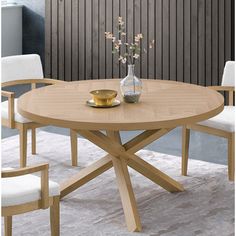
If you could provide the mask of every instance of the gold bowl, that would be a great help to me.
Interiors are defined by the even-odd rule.
[[[116,96],[117,96],[117,91],[113,90],[101,89],[103,90],[94,90],[89,93],[92,94],[93,99],[96,105],[99,106],[112,106],[113,102],[114,101]]]

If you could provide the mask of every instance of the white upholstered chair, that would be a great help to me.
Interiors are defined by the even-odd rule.
[[[223,111],[219,114],[207,120],[194,124],[188,125],[183,127],[182,142],[182,175],[187,175],[188,158],[190,135],[190,128],[197,131],[204,132],[214,135],[226,138],[228,141],[228,176],[229,180],[234,181],[235,163],[235,106],[233,106],[234,93],[235,89],[235,61],[228,61],[225,65],[222,81],[222,86],[214,86],[208,87],[215,90],[220,91],[225,91],[229,93],[229,102],[228,106],[225,106]]]
[[[55,236],[59,236],[60,232],[60,211],[59,206],[60,196],[60,189],[59,184],[48,180],[48,172],[49,164],[41,164],[35,166],[16,169],[12,169],[10,168],[2,171],[1,178],[1,203],[2,215],[4,219],[5,236],[12,236],[12,216],[39,209],[46,209],[50,207],[50,215],[51,231],[51,235]],[[36,176],[31,174],[37,172],[41,172],[41,177]]]
[[[34,89],[36,88],[36,84],[47,84],[65,83],[62,81],[51,79],[46,79],[43,77],[43,73],[41,61],[39,55],[33,54],[28,55],[23,55],[4,57],[1,59],[2,73],[2,88],[22,84],[31,84],[31,88]],[[20,166],[25,168],[27,159],[27,130],[31,129],[32,133],[32,154],[36,154],[36,140],[35,129],[44,125],[42,125],[31,121],[21,116],[17,111],[17,99],[15,97],[13,92],[5,91],[2,90],[1,95],[8,98],[8,100],[1,103],[1,107],[2,125],[12,129],[18,129],[20,137]],[[77,148],[73,144],[77,142],[75,133],[71,129],[71,140],[72,162],[72,166],[77,166]]]

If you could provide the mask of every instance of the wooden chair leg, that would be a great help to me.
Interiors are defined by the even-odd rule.
[[[78,146],[77,141],[77,132],[74,130],[70,129],[70,133],[71,149],[71,154],[72,162],[72,166],[77,166],[78,164],[77,157],[78,159],[78,149],[77,144]]]
[[[235,138],[234,133],[232,133],[230,138],[228,138],[228,177],[230,181],[234,181],[235,171]]]
[[[57,197],[53,197],[53,204],[54,205],[50,206],[50,219],[51,231],[51,235],[54,236],[59,236],[60,234],[60,196],[55,196]]]
[[[25,167],[26,165],[27,159],[26,161],[27,155],[27,128],[22,124],[19,129],[20,143],[20,167]]]
[[[186,176],[187,175],[188,161],[189,149],[190,133],[190,129],[189,129],[185,126],[183,126],[182,131],[182,175]]]
[[[4,219],[4,224],[5,232],[5,236],[12,236],[12,216],[5,216]]]
[[[35,155],[36,153],[36,129],[34,128],[32,128],[31,132],[31,136],[32,140],[31,140],[32,154]]]

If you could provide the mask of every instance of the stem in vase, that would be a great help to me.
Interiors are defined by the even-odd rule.
[[[135,80],[134,69],[134,65],[133,64],[129,64],[128,67],[128,76],[132,77],[130,76],[132,76],[133,82],[133,92],[135,95],[136,91]]]
[[[134,93],[134,95],[136,91],[135,90],[135,83],[134,70],[134,65],[132,65],[132,69],[133,79],[133,83]]]

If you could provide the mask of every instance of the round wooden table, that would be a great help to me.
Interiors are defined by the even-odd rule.
[[[184,189],[181,184],[140,158],[135,153],[149,144],[167,133],[178,126],[194,123],[207,119],[216,115],[222,111],[224,106],[224,100],[222,95],[208,88],[178,82],[157,80],[143,80],[143,91],[141,97],[140,102],[136,104],[128,104],[122,102],[120,106],[109,108],[93,108],[86,105],[86,101],[92,98],[88,92],[95,89],[114,89],[118,91],[118,99],[122,100],[119,91],[119,80],[115,79],[108,80],[96,80],[72,82],[49,86],[29,91],[18,99],[18,110],[20,114],[29,119],[39,123],[64,127],[72,129],[74,133],[78,133],[92,142],[107,152],[107,155],[81,171],[76,175],[67,180],[61,184],[61,198],[68,194],[112,167],[114,167],[128,230],[133,231],[141,231],[141,224],[132,187],[127,166],[129,166],[165,189],[170,192],[184,191]],[[127,131],[130,130],[144,130],[143,132],[124,144],[122,144],[119,131]],[[106,131],[106,135],[100,131]],[[73,154],[77,154],[77,149]]]

